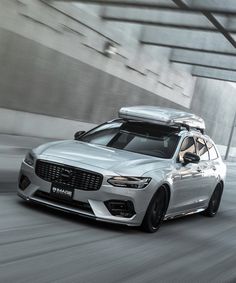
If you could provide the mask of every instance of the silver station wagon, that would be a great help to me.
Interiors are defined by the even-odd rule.
[[[19,179],[18,195],[28,201],[103,221],[134,226],[141,226],[144,231],[153,232],[158,230],[163,220],[200,212],[204,215],[212,217],[217,213],[223,192],[226,168],[214,143],[208,136],[204,135],[205,125],[204,121],[196,115],[172,109],[150,106],[122,107],[119,112],[119,118],[105,123],[87,132],[80,131],[75,134],[75,139],[44,144],[29,152],[22,163]]]

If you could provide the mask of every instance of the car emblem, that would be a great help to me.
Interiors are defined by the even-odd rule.
[[[57,188],[53,187],[52,190],[54,193],[57,191]]]
[[[67,181],[71,179],[73,175],[73,174],[72,170],[68,169],[62,169],[62,171],[60,173],[60,178],[63,180]]]

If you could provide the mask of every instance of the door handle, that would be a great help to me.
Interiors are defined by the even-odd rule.
[[[214,165],[212,168],[215,172],[217,169]]]
[[[197,172],[202,173],[202,169],[201,168],[197,168]]]

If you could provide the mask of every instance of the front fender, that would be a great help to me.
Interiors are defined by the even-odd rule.
[[[171,173],[171,170],[163,169],[162,170],[158,169],[159,170],[154,170],[147,172],[142,176],[144,177],[148,177],[152,178],[152,180],[150,184],[151,186],[152,191],[152,195],[154,195],[158,189],[159,188],[163,185],[167,185],[169,187],[170,191],[170,196],[171,198],[173,187],[173,181]]]

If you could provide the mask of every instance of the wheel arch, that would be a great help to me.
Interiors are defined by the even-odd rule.
[[[168,207],[170,202],[171,194],[171,188],[169,184],[168,183],[164,183],[160,186],[159,186],[158,190],[160,187],[164,187],[166,189],[168,196],[167,205],[167,209]]]

